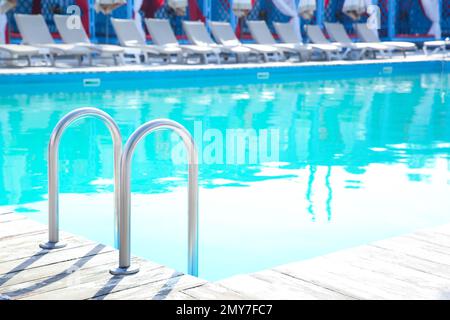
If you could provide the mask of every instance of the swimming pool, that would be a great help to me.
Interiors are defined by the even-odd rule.
[[[279,157],[277,161],[246,163],[203,163],[200,167],[200,277],[210,280],[217,280],[239,273],[246,273],[304,259],[450,221],[450,118],[449,75],[436,64],[417,65],[412,72],[392,72],[391,67],[378,67],[377,72],[364,71],[302,76],[298,74],[254,77],[252,81],[238,75],[231,79],[196,81],[179,79],[176,84],[163,78],[149,82],[131,79],[80,84],[78,80],[73,84],[56,81],[19,87],[13,84],[0,86],[0,145],[3,152],[0,158],[0,205],[13,209],[43,223],[47,222],[47,206],[46,148],[52,128],[63,115],[78,107],[98,107],[111,114],[118,123],[125,139],[141,124],[151,119],[163,117],[178,121],[192,131],[199,126],[203,132],[213,129],[223,133],[228,129],[276,129],[279,133]],[[132,181],[132,253],[186,272],[186,205],[187,165],[173,163],[170,152],[178,142],[167,132],[159,132],[150,136],[137,148],[133,162]],[[112,144],[107,129],[97,120],[83,120],[69,129],[63,137],[60,149],[60,206],[61,228],[99,242],[113,245]]]

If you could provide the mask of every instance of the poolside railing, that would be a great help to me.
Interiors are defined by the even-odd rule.
[[[65,243],[60,242],[59,237],[59,190],[58,167],[58,155],[60,140],[66,128],[76,121],[85,118],[93,117],[102,120],[107,126],[112,136],[114,153],[114,183],[115,203],[114,207],[115,213],[115,240],[117,249],[117,233],[119,229],[120,187],[119,179],[120,175],[120,159],[122,152],[122,137],[119,128],[110,115],[99,109],[95,108],[79,108],[65,115],[57,124],[52,132],[48,147],[48,185],[49,237],[48,242],[39,244],[42,249],[54,249],[64,247]]]
[[[188,153],[189,168],[188,185],[188,274],[198,277],[198,154],[193,138],[187,129],[177,122],[167,119],[159,119],[148,122],[142,125],[133,132],[127,142],[122,153],[122,137],[116,123],[107,113],[95,108],[80,108],[69,113],[60,120],[53,130],[49,143],[48,150],[49,228],[49,238],[48,242],[40,244],[41,248],[49,250],[63,247],[67,244],[61,242],[59,238],[59,214],[58,165],[58,149],[61,137],[65,129],[76,120],[89,117],[99,118],[104,121],[110,131],[114,146],[114,181],[115,203],[115,244],[119,249],[119,266],[110,270],[112,275],[126,275],[138,273],[139,268],[131,265],[131,227],[131,192],[130,188],[131,162],[137,144],[145,137],[152,132],[165,129],[171,130],[180,136]]]
[[[121,193],[119,225],[120,248],[119,259],[119,267],[109,271],[113,274],[118,275],[132,274],[138,272],[139,268],[131,266],[130,253],[130,239],[131,197],[130,186],[131,162],[134,151],[137,145],[144,137],[153,132],[164,129],[168,129],[178,134],[183,141],[187,151],[189,161],[188,194],[188,274],[198,276],[198,156],[194,141],[189,132],[181,125],[174,121],[166,119],[157,119],[159,120],[150,121],[142,125],[133,132],[127,142],[122,153],[121,164],[121,174],[120,185]]]

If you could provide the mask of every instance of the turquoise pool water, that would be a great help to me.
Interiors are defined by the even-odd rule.
[[[141,82],[114,83],[84,88],[62,84],[29,85],[25,88],[0,87],[0,205],[28,215],[33,219],[47,223],[46,147],[52,128],[63,115],[74,108],[88,106],[102,108],[116,119],[126,139],[142,122],[161,117],[170,118],[193,130],[194,122],[200,120],[203,130],[214,129],[224,133],[226,129],[278,129],[280,138],[278,161],[247,164],[201,164],[200,172],[200,277],[215,281],[235,274],[252,272],[423,228],[450,222],[450,117],[449,74],[427,72],[401,75],[296,80],[291,77],[281,81],[246,83],[233,85],[200,83],[173,88],[149,86]],[[171,149],[176,143],[167,132],[159,132],[147,138],[136,150],[132,173],[132,253],[186,272],[186,165],[171,163]],[[60,152],[60,209],[62,229],[107,244],[113,245],[112,168],[112,146],[107,129],[97,120],[83,120],[68,130],[63,137]]]

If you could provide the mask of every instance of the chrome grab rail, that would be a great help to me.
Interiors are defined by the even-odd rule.
[[[188,199],[188,273],[194,276],[198,276],[198,157],[197,152],[193,138],[187,130],[177,122],[166,119],[159,119],[142,124],[130,137],[125,145],[121,160],[121,174],[120,183],[121,195],[119,221],[119,236],[120,242],[119,263],[119,267],[109,271],[114,275],[125,275],[137,273],[139,270],[136,266],[131,266],[130,251],[130,229],[131,207],[130,174],[132,157],[136,146],[144,137],[154,131],[165,129],[169,129],[177,133],[182,139],[188,152],[189,164]]]
[[[114,170],[115,216],[115,237],[117,246],[117,235],[119,219],[120,193],[120,159],[122,151],[122,139],[119,128],[110,115],[96,108],[79,108],[69,113],[62,118],[55,127],[51,135],[48,147],[48,181],[49,233],[49,238],[48,242],[39,244],[42,249],[54,249],[64,247],[66,244],[59,241],[59,218],[58,161],[58,153],[60,140],[63,133],[66,128],[75,121],[87,117],[93,117],[102,120],[107,126],[111,134],[113,140],[114,156]]]

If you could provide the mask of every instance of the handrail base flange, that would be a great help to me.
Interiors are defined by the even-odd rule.
[[[39,246],[42,249],[48,250],[59,249],[67,246],[67,244],[63,242],[59,242],[59,241],[57,242],[48,242],[40,243]]]
[[[117,276],[124,275],[131,275],[135,274],[139,272],[139,267],[138,267],[134,265],[124,268],[121,267],[115,268],[110,269],[110,273],[113,275]]]

